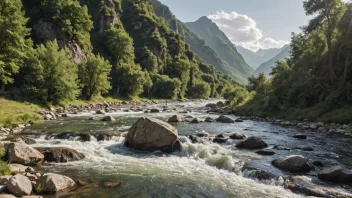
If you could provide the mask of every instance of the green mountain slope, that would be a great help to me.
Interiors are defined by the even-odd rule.
[[[254,73],[254,75],[259,75],[257,74],[264,73],[268,77],[272,69],[272,67],[274,67],[277,61],[283,61],[287,58],[288,58],[290,54],[290,50],[291,50],[289,45],[285,45],[282,49],[282,51],[274,57],[266,62],[262,63],[256,70]]]
[[[243,74],[238,70],[231,66],[225,61],[220,58],[213,49],[209,47],[203,39],[199,38],[196,34],[191,31],[180,21],[175,17],[168,7],[164,5],[157,0],[146,0],[153,5],[153,8],[156,15],[164,19],[168,25],[170,29],[174,31],[183,36],[187,44],[189,44],[192,51],[209,64],[214,66],[217,70],[225,74],[234,79],[240,83],[243,84],[247,82],[247,76]],[[251,71],[249,68],[249,74]]]
[[[218,27],[216,24],[206,17],[202,17],[194,22],[185,23],[186,27],[196,34],[205,41],[206,45],[212,48],[221,59],[225,61],[233,68],[240,72],[245,76],[250,76],[254,71],[245,61],[241,54],[239,54],[232,42],[228,38]]]

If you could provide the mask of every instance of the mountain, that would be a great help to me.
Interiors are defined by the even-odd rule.
[[[171,29],[179,34],[183,36],[187,44],[190,45],[191,50],[207,63],[215,67],[217,71],[219,71],[234,79],[241,84],[245,84],[247,81],[247,76],[243,74],[235,68],[230,66],[227,62],[221,59],[212,48],[205,44],[207,43],[197,35],[191,31],[180,21],[175,17],[168,7],[157,0],[146,0],[151,4],[155,14],[160,17],[164,19],[169,27]]]
[[[242,55],[245,60],[253,69],[257,69],[261,64],[269,60],[277,55],[281,52],[283,48],[278,48],[264,49],[260,49],[256,52],[249,50],[240,46],[236,46],[238,52]]]
[[[255,70],[254,75],[256,76],[261,73],[264,73],[268,77],[272,69],[272,67],[274,67],[277,61],[283,61],[290,56],[290,51],[291,49],[289,45],[285,45],[282,49],[281,47],[281,52],[274,57],[269,60],[268,61],[263,63]]]
[[[233,44],[224,33],[220,30],[216,24],[211,21],[211,20],[204,16],[194,22],[185,23],[186,27],[205,41],[205,44],[212,48],[221,59],[227,62],[229,66],[240,72],[246,77],[251,76],[254,70],[249,66]]]

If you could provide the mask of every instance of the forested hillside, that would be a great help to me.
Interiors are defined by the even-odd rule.
[[[111,95],[129,97],[138,96],[168,98],[197,98],[218,97],[224,87],[231,84],[232,80],[198,57],[184,41],[184,37],[168,27],[168,23],[154,13],[155,8],[148,1],[140,0],[104,0],[100,1],[90,0],[49,0],[35,0],[31,1],[9,0],[0,0],[2,9],[0,20],[0,81],[2,89],[14,97],[39,101],[46,103],[58,104],[64,101],[78,98],[87,99],[97,96]]]
[[[194,22],[185,23],[186,27],[196,34],[205,41],[206,45],[212,48],[220,58],[228,63],[230,67],[234,68],[235,70],[240,72],[245,78],[251,76],[254,70],[248,65],[244,59],[241,54],[239,54],[236,48],[233,44],[224,33],[220,30],[216,24],[211,21],[211,20],[204,16]]]
[[[352,50],[352,7],[351,3],[346,3],[340,0],[309,0],[304,2],[304,7],[306,14],[313,17],[303,28],[304,32],[299,34],[293,34],[291,44],[291,55],[287,61],[278,62],[271,73],[271,79],[267,79],[262,73],[258,78],[253,77],[249,78],[248,92],[243,94],[246,96],[240,105],[235,95],[228,94],[228,98],[233,98],[233,106],[241,106],[236,109],[240,113],[245,114],[282,117],[292,119],[304,119],[319,120],[327,122],[351,123],[352,119],[352,70],[351,66]]]

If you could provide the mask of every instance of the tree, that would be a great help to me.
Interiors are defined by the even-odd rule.
[[[177,98],[177,97],[179,94],[180,93],[182,84],[180,80],[176,78],[169,78],[168,76],[164,75],[154,75],[153,77],[152,75],[153,85],[151,89],[152,94],[155,96],[163,98]]]
[[[64,48],[60,50],[58,45],[56,41],[49,41],[44,45],[42,44],[37,47],[34,57],[30,58],[32,59],[31,66],[35,72],[31,74],[35,80],[34,86],[38,96],[41,99],[46,102],[57,104],[65,100],[71,100],[75,99],[79,95],[80,91],[79,83],[77,73],[77,66],[70,59],[70,53],[68,49]]]
[[[205,99],[209,97],[211,93],[211,87],[205,82],[201,80],[197,80],[194,84],[192,88],[192,91],[191,96],[194,98],[200,98]]]
[[[21,0],[0,0],[0,65],[0,74],[1,92],[5,91],[5,85],[13,83],[13,75],[18,73],[20,67],[26,57],[26,51],[30,48],[32,44],[31,40],[27,39],[30,33],[30,29],[26,28],[26,24],[28,19],[24,17],[24,13],[22,10],[22,5]]]
[[[307,15],[313,15],[315,16],[304,29],[308,33],[312,32],[318,28],[325,28],[325,34],[327,42],[329,59],[329,68],[330,78],[331,84],[336,78],[336,76],[333,65],[333,50],[332,52],[333,43],[332,45],[333,35],[338,23],[345,8],[345,4],[340,0],[309,0],[304,2],[304,7]]]
[[[110,63],[102,57],[100,55],[94,56],[96,55],[91,55],[88,57],[88,61],[79,65],[79,77],[80,81],[83,86],[83,91],[82,93],[85,98],[89,100],[95,95],[106,94],[109,90],[111,88],[109,80],[109,75],[112,67]]]

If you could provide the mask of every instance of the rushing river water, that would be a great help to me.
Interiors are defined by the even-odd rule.
[[[66,140],[46,140],[44,135],[36,135],[36,143],[32,147],[66,147],[75,149],[85,154],[85,160],[63,164],[50,164],[45,166],[48,171],[64,174],[76,180],[81,179],[89,179],[95,182],[110,181],[121,181],[121,185],[114,188],[107,188],[96,186],[80,188],[63,197],[127,197],[159,198],[170,197],[206,197],[263,198],[270,197],[277,198],[304,197],[283,188],[283,175],[290,175],[290,173],[279,170],[271,165],[271,161],[283,155],[300,154],[313,161],[318,160],[327,166],[340,164],[352,168],[351,139],[335,135],[306,131],[302,131],[292,128],[286,128],[268,123],[246,120],[241,123],[226,124],[220,123],[206,123],[192,124],[188,122],[173,124],[178,130],[180,136],[188,136],[196,132],[206,131],[211,134],[222,134],[229,135],[235,132],[241,132],[248,136],[258,136],[268,143],[269,148],[278,146],[282,149],[273,150],[277,153],[272,156],[259,156],[253,152],[257,150],[237,149],[234,145],[239,141],[235,140],[229,140],[224,144],[211,143],[207,144],[194,144],[184,137],[181,151],[168,154],[157,152],[152,153],[135,151],[125,147],[123,137],[116,137],[109,141],[98,141],[83,142],[73,138]],[[126,132],[133,123],[140,117],[154,117],[165,121],[173,115],[190,115],[203,119],[209,116],[215,118],[219,115],[206,114],[205,102],[196,102],[192,103],[175,103],[166,105],[169,110],[161,113],[144,113],[120,112],[107,114],[117,118],[116,122],[110,123],[88,119],[93,113],[83,113],[59,120],[35,125],[25,131],[27,133],[52,133],[69,132],[90,133],[98,131],[117,131]],[[268,181],[259,181],[254,178],[249,177],[247,172],[241,172],[244,166],[259,168],[276,176],[276,178]],[[305,140],[299,140],[292,137],[296,133],[304,133],[309,137]],[[348,186],[343,189],[338,186],[322,183],[340,191],[348,192]],[[306,177],[316,180],[315,171],[309,173]],[[311,147],[314,151],[303,151],[302,147]],[[165,104],[153,106],[161,109],[164,108]],[[186,110],[190,113],[179,113]]]

